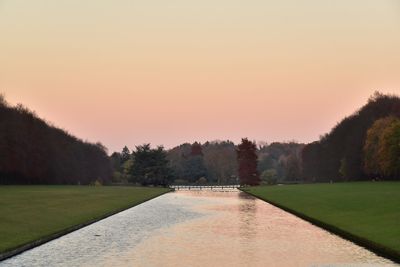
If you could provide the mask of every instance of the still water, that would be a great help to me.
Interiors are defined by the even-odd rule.
[[[0,266],[48,266],[190,266],[361,266],[399,266],[392,262],[350,242],[329,233],[271,205],[240,192],[234,190],[230,192],[196,191],[181,191],[169,193],[67,235],[5,261],[0,262]]]

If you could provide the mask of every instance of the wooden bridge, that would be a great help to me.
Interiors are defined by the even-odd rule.
[[[239,185],[196,185],[172,185],[169,187],[175,190],[203,190],[220,191],[231,190],[236,189],[241,186]]]

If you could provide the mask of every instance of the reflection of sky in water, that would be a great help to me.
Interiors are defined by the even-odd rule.
[[[332,264],[336,266],[360,266],[359,264],[385,265],[391,262],[364,249],[314,226],[266,203],[240,192],[179,192],[167,194],[51,242],[4,262],[0,266],[314,266]]]

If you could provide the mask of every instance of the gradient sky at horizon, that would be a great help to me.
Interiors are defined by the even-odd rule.
[[[47,120],[79,137],[93,142],[100,141],[112,151],[119,151],[125,145],[131,148],[142,143],[162,144],[169,148],[185,142],[229,139],[237,142],[243,137],[267,142],[296,140],[300,142],[311,142],[330,130],[339,120],[359,109],[376,90],[386,93],[400,94],[400,1],[396,0],[246,0],[204,0],[200,1],[178,0],[127,0],[111,1],[99,0],[37,1],[0,0],[0,90],[11,104],[22,103]]]

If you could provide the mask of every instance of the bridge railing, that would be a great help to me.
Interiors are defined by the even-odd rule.
[[[232,189],[236,189],[241,186],[239,185],[198,185],[172,185],[169,187],[175,190],[223,190]]]

